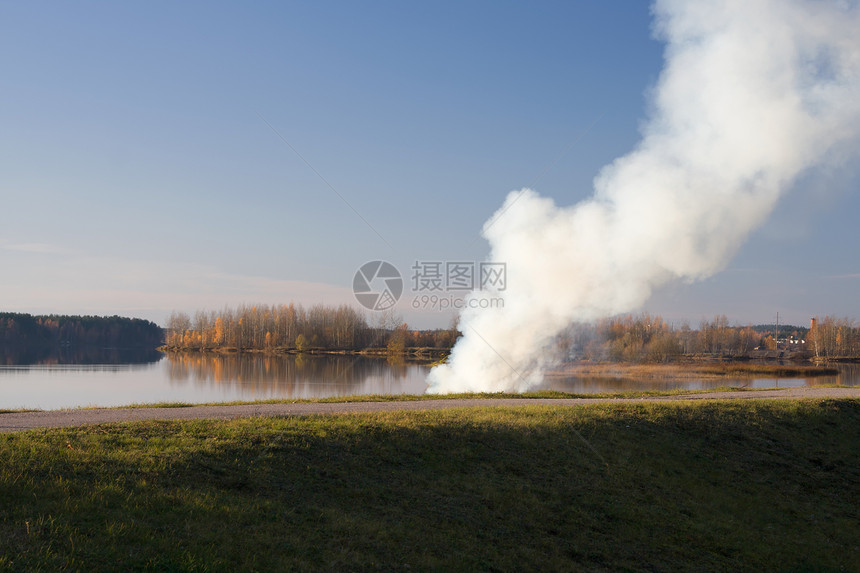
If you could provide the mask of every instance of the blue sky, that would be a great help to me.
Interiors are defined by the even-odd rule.
[[[224,2],[0,2],[0,311],[138,315],[161,322],[171,310],[215,309],[244,302],[352,303],[352,274],[366,260],[389,259],[408,277],[413,261],[481,261],[488,253],[478,231],[512,189],[530,186],[564,206],[588,197],[599,168],[633,148],[649,109],[648,94],[661,69],[663,45],[652,38],[649,8],[644,2],[488,2],[460,3]],[[752,236],[726,271],[698,284],[673,284],[656,294],[644,309],[678,321],[723,313],[735,322],[771,322],[779,311],[782,319],[804,324],[813,313],[860,317],[856,217],[860,203],[857,171],[847,166],[834,173],[812,173],[787,194],[769,221]],[[410,311],[408,290],[398,310],[417,327],[446,326],[451,315]],[[303,161],[269,126],[301,154]]]

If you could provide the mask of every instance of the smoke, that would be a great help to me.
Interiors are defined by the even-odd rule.
[[[860,12],[856,2],[813,0],[658,0],[653,7],[655,34],[666,43],[665,64],[652,95],[653,109],[637,148],[602,169],[595,179],[592,198],[564,208],[528,189],[510,193],[501,209],[484,225],[483,234],[491,246],[490,260],[507,263],[507,289],[498,293],[504,300],[504,308],[465,309],[460,318],[461,337],[447,364],[435,367],[429,375],[430,392],[485,391],[523,391],[540,382],[544,371],[553,361],[552,345],[556,335],[572,323],[635,310],[645,302],[656,287],[671,280],[695,281],[722,270],[752,230],[765,220],[782,194],[805,169],[854,154],[860,128]]]

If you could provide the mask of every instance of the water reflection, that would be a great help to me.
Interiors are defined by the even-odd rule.
[[[245,395],[249,392],[258,397],[297,398],[369,394],[423,393],[426,389],[425,378],[430,368],[426,366],[382,359],[348,355],[302,355],[224,354],[196,353],[167,353],[166,374],[173,383],[193,383],[198,386],[239,386]]]
[[[12,346],[0,346],[0,365],[11,366],[91,365],[141,365],[154,363],[162,359],[162,354],[154,349],[132,348],[107,348],[90,346],[76,347],[65,346],[59,347],[31,347],[23,348]]]
[[[0,408],[35,408],[50,409],[86,406],[118,406],[136,403],[179,402],[195,403],[245,400],[288,399],[370,394],[420,394],[425,392],[429,366],[404,363],[391,363],[384,359],[357,356],[317,355],[266,356],[259,354],[227,355],[205,354],[155,354],[156,362],[151,362],[152,355],[139,357],[142,363],[110,362],[117,354],[110,352],[83,356],[91,364],[69,363],[69,355],[52,357],[36,363],[26,363],[7,366],[0,363]],[[576,393],[584,393],[681,389],[702,389],[723,386],[743,386],[760,388],[833,384],[860,386],[860,364],[841,364],[839,376],[791,379],[760,378],[695,380],[598,378],[574,377],[548,379],[544,388]]]

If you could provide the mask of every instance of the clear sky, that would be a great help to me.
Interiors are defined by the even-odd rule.
[[[411,311],[410,268],[415,261],[481,261],[488,255],[479,230],[511,190],[528,186],[566,206],[589,196],[598,169],[633,148],[649,109],[648,94],[661,70],[663,45],[652,37],[650,12],[645,2],[574,2],[182,2],[0,2],[0,310],[36,313],[120,314],[162,321],[171,310],[215,309],[241,303],[352,303],[352,276],[366,260],[388,259],[402,271],[407,289],[397,310],[416,327],[447,326],[450,313]],[[739,323],[783,321],[805,324],[816,313],[860,318],[857,214],[860,210],[860,175],[849,165],[833,173],[811,173],[792,189],[725,271],[699,284],[670,284],[643,308],[676,321],[722,314]]]

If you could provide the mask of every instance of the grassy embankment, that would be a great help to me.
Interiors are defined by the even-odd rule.
[[[857,570],[860,556],[857,522],[860,499],[860,451],[856,447],[860,401],[754,401],[599,405],[575,409],[554,407],[498,408],[227,421],[155,422],[0,434],[0,569],[25,570],[375,570],[379,569],[542,570]]]

